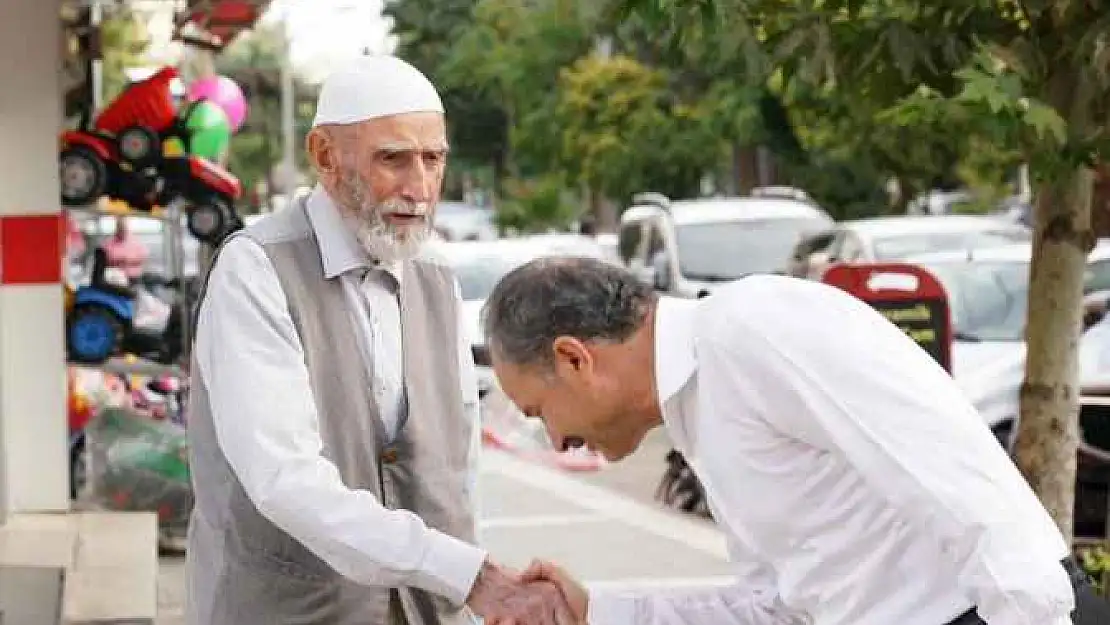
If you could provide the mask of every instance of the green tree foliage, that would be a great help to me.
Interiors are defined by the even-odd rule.
[[[560,164],[572,180],[616,200],[627,201],[634,192],[650,189],[678,197],[696,195],[702,172],[712,165],[719,153],[704,146],[713,144],[710,125],[704,122],[705,112],[676,101],[669,96],[666,73],[623,57],[603,58],[594,56],[583,58],[561,73],[554,119],[561,130]]]

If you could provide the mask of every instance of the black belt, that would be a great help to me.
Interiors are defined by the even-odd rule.
[[[1074,589],[1077,591],[1082,588],[1091,584],[1091,580],[1089,576],[1077,563],[1074,558],[1069,557],[1061,561],[1061,564],[1067,573]],[[987,625],[980,617],[975,608],[972,608],[947,624],[948,625]]]

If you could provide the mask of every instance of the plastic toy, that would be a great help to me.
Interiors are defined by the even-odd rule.
[[[149,294],[139,292],[131,286],[121,271],[107,268],[107,253],[100,247],[95,252],[90,284],[76,289],[67,315],[66,344],[69,359],[77,363],[98,364],[123,351],[144,356],[163,363],[172,362],[179,355],[181,342],[181,312]]]
[[[190,84],[188,91],[188,99],[193,102],[204,100],[210,101],[220,107],[226,115],[230,123],[231,131],[236,132],[241,128],[247,117],[248,106],[247,101],[240,87],[231,79],[224,76],[213,76],[199,79]]]
[[[227,156],[232,131],[226,114],[216,105],[208,101],[200,101],[192,105],[184,121],[189,131],[188,152],[219,164],[224,162]]]
[[[243,194],[240,181],[220,166],[200,156],[164,149],[167,142],[176,141],[188,143],[189,129],[184,118],[176,110],[169,83],[178,76],[175,68],[167,67],[145,80],[131,85],[90,124],[86,118],[79,129],[64,132],[61,137],[60,170],[62,203],[67,206],[83,206],[95,202],[103,195],[125,202],[136,209],[147,210],[184,198],[190,206],[188,223],[191,233],[202,241],[216,243],[226,236],[234,219],[234,202]],[[201,219],[192,219],[193,212],[201,213]],[[181,113],[188,113],[192,107],[186,107]]]

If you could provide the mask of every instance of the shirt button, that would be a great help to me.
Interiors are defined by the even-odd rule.
[[[387,448],[383,450],[381,457],[381,461],[387,464],[391,464],[397,461],[398,457],[397,450],[394,448]]]

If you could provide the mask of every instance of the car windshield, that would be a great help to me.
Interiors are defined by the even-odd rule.
[[[1002,229],[1002,230],[935,233],[918,233],[876,238],[874,244],[876,259],[881,260],[896,260],[919,254],[923,254],[938,251],[969,249],[1018,243],[1031,240],[1031,234],[1026,229]]]
[[[1029,264],[1021,261],[997,262],[962,262],[928,263],[923,265],[940,280],[948,294],[954,336],[957,340],[974,341],[1024,341],[1029,279]]]
[[[827,222],[817,219],[801,218],[797,219],[778,219],[723,221],[678,225],[675,229],[681,274],[689,279],[712,281],[733,280],[752,273],[771,273],[785,270],[793,250],[802,235],[828,227]]]

